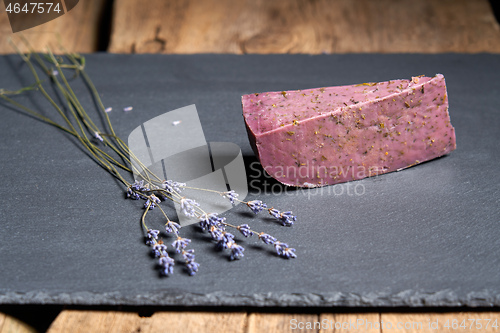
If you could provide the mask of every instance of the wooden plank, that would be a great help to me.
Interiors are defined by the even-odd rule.
[[[384,332],[405,333],[417,333],[456,332],[485,333],[496,332],[500,332],[500,312],[454,312],[452,313],[382,313],[381,318],[385,326]],[[495,320],[498,326],[494,327]],[[459,325],[465,324],[465,328]],[[444,326],[448,324],[448,328]],[[388,327],[389,324],[392,328]]]
[[[68,51],[79,52],[97,52],[100,23],[105,6],[106,0],[85,0],[78,3],[76,7],[64,15],[56,19],[36,27],[14,34],[12,33],[3,2],[0,5],[0,54],[15,53],[14,49],[9,44],[9,38],[16,38],[18,34],[22,34],[28,39],[35,50],[40,51],[44,51],[47,45],[51,45],[54,50],[58,44],[58,38],[60,38],[61,43]],[[23,47],[22,50],[24,52],[28,49]]]
[[[37,332],[34,328],[23,322],[11,316],[7,315],[3,313],[0,313],[0,333],[35,333]]]
[[[184,0],[150,0],[146,3],[133,0],[115,0],[109,52],[120,53],[311,53],[382,52],[386,53],[399,52],[435,53],[442,52],[500,52],[500,27],[495,19],[488,0],[422,0],[416,1],[374,0],[300,0],[296,1],[264,0],[255,1],[211,0],[194,1]]]
[[[151,318],[151,322],[149,329],[144,326],[141,332],[148,332],[155,333],[165,331],[176,333],[187,333],[210,332],[218,333],[219,332],[228,332],[243,333],[247,317],[246,313],[242,312],[238,313],[234,312],[229,313],[223,312],[218,313],[214,312],[160,312],[154,314]]]
[[[228,332],[243,333],[246,320],[246,313],[240,313],[186,312],[159,312],[155,313],[150,317],[140,317],[137,313],[127,312],[105,311],[88,311],[66,310],[61,313],[52,324],[48,331],[50,333],[61,333],[70,332],[77,333],[98,332],[115,333],[135,332],[148,333],[167,332],[171,333],[212,332]]]
[[[378,333],[382,332],[380,326],[380,313],[355,313],[349,314],[345,313],[341,314],[324,313],[320,315],[320,321],[322,324],[322,328],[319,332],[352,333]]]
[[[66,310],[61,312],[51,325],[47,332],[53,333],[58,332],[86,333],[91,332],[124,332],[134,332],[141,326],[140,318],[137,313],[128,312],[106,311],[90,311]]]
[[[313,314],[298,314],[240,313],[188,312],[158,312],[149,317],[140,317],[137,313],[109,311],[87,311],[68,310],[61,312],[47,332],[51,333],[68,332],[138,332],[142,333],[164,331],[167,326],[169,332],[246,332],[250,333],[265,332],[324,332],[353,333],[360,332],[373,333],[387,331],[399,333],[428,333],[432,332],[464,330],[460,325],[464,320],[467,325],[466,332],[500,332],[500,312],[462,312],[440,313],[368,313],[336,314],[324,313],[319,315]],[[0,333],[9,332],[35,332],[31,328],[15,319],[0,313]],[[451,328],[443,327],[447,322]],[[493,327],[496,319],[497,327]],[[458,328],[453,329],[454,325]]]
[[[319,326],[315,328],[314,325],[319,322],[319,316],[316,314],[292,314],[270,313],[251,313],[248,318],[247,333],[257,333],[264,332],[269,333],[298,332],[318,332]]]

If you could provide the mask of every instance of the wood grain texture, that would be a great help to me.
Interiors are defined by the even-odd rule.
[[[59,38],[64,47],[69,51],[76,52],[97,52],[100,24],[106,0],[87,0],[80,1],[76,7],[64,15],[56,19],[36,27],[21,32],[29,41],[33,48],[38,51],[44,51],[48,45],[55,49],[57,48]],[[9,38],[16,38],[19,33],[13,34],[9,22],[4,5],[2,0],[0,7],[0,54],[16,53],[15,51],[9,44]],[[22,47],[24,53],[28,48]]]
[[[154,314],[150,317],[140,317],[137,313],[127,312],[105,311],[85,311],[67,310],[61,312],[49,329],[47,333],[64,333],[68,332],[77,333],[99,332],[114,333],[138,332],[145,333],[155,333],[159,332],[180,333],[211,332],[228,332],[243,333],[245,328],[246,318],[246,313],[224,313],[202,312],[159,312]]]
[[[386,0],[305,0],[291,1],[269,0],[205,0],[201,1],[179,0],[151,0],[146,3],[133,0],[115,0],[109,51],[119,53],[313,53],[380,52],[384,53],[415,52],[431,53],[446,52],[500,52],[500,29],[487,0],[430,0],[408,1]]]
[[[49,328],[48,332],[71,332],[76,333],[99,332],[135,332],[141,323],[140,318],[137,313],[109,311],[87,311],[67,310],[61,312]]]
[[[36,333],[37,331],[33,328],[27,324],[11,316],[7,315],[3,313],[0,313],[0,333]]]
[[[324,324],[319,332],[352,333],[380,333],[382,330],[373,324],[380,322],[380,314],[376,313],[356,314],[357,313],[345,314],[336,314],[324,313],[320,315],[320,322]]]
[[[500,332],[500,329],[493,326],[495,319],[500,326],[500,312],[461,312],[439,313],[327,313],[317,314],[257,313],[248,313],[176,312],[158,312],[149,317],[141,317],[136,313],[107,311],[83,311],[65,310],[59,315],[48,331],[49,333],[72,332],[115,332],[120,333],[130,332],[153,333],[166,331],[176,333],[206,332],[211,333],[225,332],[248,333],[304,332],[371,333],[391,332],[400,333],[426,333],[464,331],[473,333],[478,332]],[[465,320],[467,328],[463,329],[460,325]],[[457,329],[452,329],[453,321],[457,323]],[[444,327],[447,320],[450,324],[450,329]],[[437,328],[432,324],[428,323],[437,323]],[[32,332],[20,330],[15,332]],[[481,326],[477,325],[479,318]],[[485,327],[489,319],[489,326]],[[0,328],[2,320],[0,315]]]
[[[314,323],[319,321],[319,316],[316,314],[301,314],[261,313],[251,313],[248,317],[248,324],[247,333],[258,333],[263,332],[272,333],[295,332],[299,333],[306,332],[316,332],[319,330],[314,328],[312,329],[306,327],[307,323],[314,325]],[[298,324],[303,322],[304,326]]]

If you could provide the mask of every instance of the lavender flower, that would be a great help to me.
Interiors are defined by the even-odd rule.
[[[169,220],[165,225],[165,229],[167,233],[173,233],[178,234],[178,230],[181,228],[180,224],[177,223]]]
[[[162,243],[157,243],[153,248],[153,252],[156,258],[157,257],[161,257],[161,256],[166,254],[167,246]]]
[[[224,217],[219,217],[216,213],[212,213],[211,216],[210,221],[211,225],[212,225],[216,226],[222,229],[224,229],[224,224],[226,220],[226,218]]]
[[[189,275],[193,276],[194,275],[195,275],[199,268],[200,264],[193,261],[191,261],[186,264],[186,265]]]
[[[101,142],[103,142],[103,138],[102,137],[98,132],[94,132],[94,137],[100,141]]]
[[[187,247],[187,245],[192,241],[189,239],[180,237],[179,235],[177,239],[177,240],[172,243],[172,246],[175,247],[177,253],[181,253],[183,249]]]
[[[269,208],[271,209],[268,209],[270,215],[271,215],[277,219],[280,219],[280,213],[277,209],[273,208]]]
[[[244,256],[243,254],[244,248],[241,246],[233,242],[232,244],[231,242],[231,254],[230,259],[232,260],[239,259]]]
[[[188,250],[183,250],[182,253],[183,258],[187,263],[191,262],[195,260],[195,256],[193,248]]]
[[[127,188],[126,194],[127,192],[127,197],[132,199],[134,200],[145,199],[149,199],[146,196],[141,194],[141,192],[144,192],[149,190],[148,185],[144,185],[144,181],[142,180],[140,181],[136,181]]]
[[[275,244],[274,245],[275,249],[280,256],[283,255],[283,251],[287,248],[288,248],[288,244],[277,241],[273,243]]]
[[[289,258],[295,258],[297,257],[295,253],[294,254],[295,250],[294,248],[290,248],[286,247],[286,248],[282,250],[281,255],[282,257]]]
[[[228,198],[232,205],[233,204],[234,206],[235,202],[235,201],[239,195],[239,194],[234,191],[234,190],[230,190],[232,191],[224,192],[221,194],[226,198]]]
[[[195,217],[196,214],[195,207],[200,205],[195,201],[194,200],[183,197],[180,202],[182,211],[183,213],[184,214],[189,217]]]
[[[253,230],[252,232],[249,225],[248,224],[245,224],[238,226],[237,229],[238,230],[246,237],[248,237],[254,235],[254,234]]]
[[[159,230],[148,229],[147,232],[147,237],[151,239],[158,239],[159,231]]]
[[[200,226],[201,226],[203,230],[207,230],[211,226],[213,226],[218,227],[223,229],[223,223],[225,222],[226,218],[222,217],[219,217],[218,214],[214,213],[209,213],[211,214],[202,214],[200,217]]]
[[[199,224],[202,229],[204,231],[208,229],[209,225],[210,218],[208,214],[204,213],[206,214],[202,214],[199,218],[200,220]]]
[[[161,200],[153,194],[147,199],[147,200],[144,205],[144,208],[154,209],[155,208],[157,204],[161,203]]]
[[[199,218],[200,221],[199,224],[203,231],[207,230],[210,224],[209,225],[210,218],[209,214],[203,213]]]
[[[234,235],[228,232],[224,232],[223,231],[222,236],[217,244],[217,247],[220,249],[226,249],[231,247],[231,246],[234,242]]]
[[[278,240],[274,237],[269,235],[270,234],[260,233],[259,235],[259,239],[260,239],[266,244],[273,244]]]
[[[169,193],[179,192],[183,189],[181,188],[187,185],[184,183],[177,182],[170,180],[164,180],[162,184],[162,188],[166,190]]]
[[[131,187],[127,188],[126,195],[127,193],[127,198],[130,198],[134,200],[139,200],[141,198],[140,195],[135,192],[134,191]]]
[[[288,212],[282,212],[280,215],[280,220],[284,226],[289,226],[293,225],[293,222],[296,221],[296,216],[292,215],[293,213],[290,211],[286,211]]]
[[[130,185],[133,190],[141,192],[148,190],[150,189],[146,186],[144,186],[144,180],[140,180],[142,181],[136,181],[132,184]]]
[[[219,241],[223,238],[223,234],[224,230],[219,228],[219,227],[214,226],[210,226],[209,232],[213,240],[215,240]]]
[[[247,206],[256,214],[267,208],[267,205],[261,201],[259,200],[254,200],[247,202]]]
[[[160,257],[159,262],[159,264],[162,268],[161,273],[167,276],[171,274],[173,274],[173,266],[175,265],[175,261],[167,255]]]
[[[273,208],[271,208],[268,210],[270,214],[271,215],[281,222],[284,226],[289,226],[293,225],[293,222],[296,221],[296,218],[291,211],[283,212],[281,212]]]
[[[150,197],[153,202],[157,204],[158,204],[162,201],[160,199],[153,194],[150,196]]]
[[[228,232],[223,232],[222,237],[222,238],[225,243],[228,243],[234,241],[234,235]]]
[[[144,204],[144,208],[147,209],[151,209],[151,210],[155,208],[156,206],[155,202],[148,198],[146,202]]]

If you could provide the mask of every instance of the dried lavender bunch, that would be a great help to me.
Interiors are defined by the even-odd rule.
[[[277,255],[284,258],[296,258],[295,250],[267,233],[255,231],[247,224],[237,226],[226,222],[226,218],[214,213],[206,213],[198,202],[180,193],[187,189],[212,192],[228,199],[232,204],[243,203],[256,214],[265,210],[284,226],[291,226],[297,220],[291,211],[282,212],[272,207],[268,208],[266,204],[259,200],[245,201],[238,199],[238,194],[234,191],[223,192],[206,189],[189,187],[184,183],[161,179],[139,161],[123,140],[116,135],[108,115],[112,108],[105,108],[95,87],[85,71],[85,58],[79,54],[67,53],[63,56],[55,56],[49,48],[47,54],[39,54],[32,51],[24,55],[13,45],[30,70],[35,80],[33,85],[14,91],[0,89],[0,98],[8,102],[27,113],[74,136],[89,153],[92,159],[124,185],[127,198],[144,201],[144,211],[141,218],[141,223],[145,233],[146,244],[151,248],[152,255],[157,258],[161,273],[167,276],[173,274],[175,264],[181,262],[189,275],[194,275],[198,272],[200,264],[195,261],[194,249],[188,249],[191,240],[180,235],[181,226],[170,219],[161,204],[179,204],[184,215],[197,218],[202,229],[210,234],[217,248],[228,251],[230,260],[243,258],[245,249],[235,241],[235,235],[226,230],[231,227],[246,237],[257,236],[263,243],[274,246]],[[69,70],[84,80],[98,106],[98,110],[105,118],[104,128],[99,128],[79,101],[65,74]],[[12,96],[34,90],[39,91],[50,103],[64,121],[60,123],[33,110],[17,102]],[[160,237],[160,231],[149,227],[145,217],[156,208],[160,211],[165,220],[164,230],[166,234],[174,238],[170,246],[181,259],[172,258],[167,251],[168,247]],[[35,66],[39,68],[57,90],[63,103],[59,104],[47,92],[45,88],[46,82],[42,80]],[[132,174],[141,174],[142,180],[131,182],[127,180]]]

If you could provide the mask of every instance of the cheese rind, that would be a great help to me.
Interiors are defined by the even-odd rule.
[[[267,173],[282,183],[293,186],[310,187],[329,185],[349,181],[398,170],[447,154],[456,148],[455,131],[451,124],[448,109],[448,100],[444,75],[438,74],[433,77],[415,77],[410,80],[402,80],[346,86],[251,94],[242,96],[243,113],[250,141],[256,154]]]

